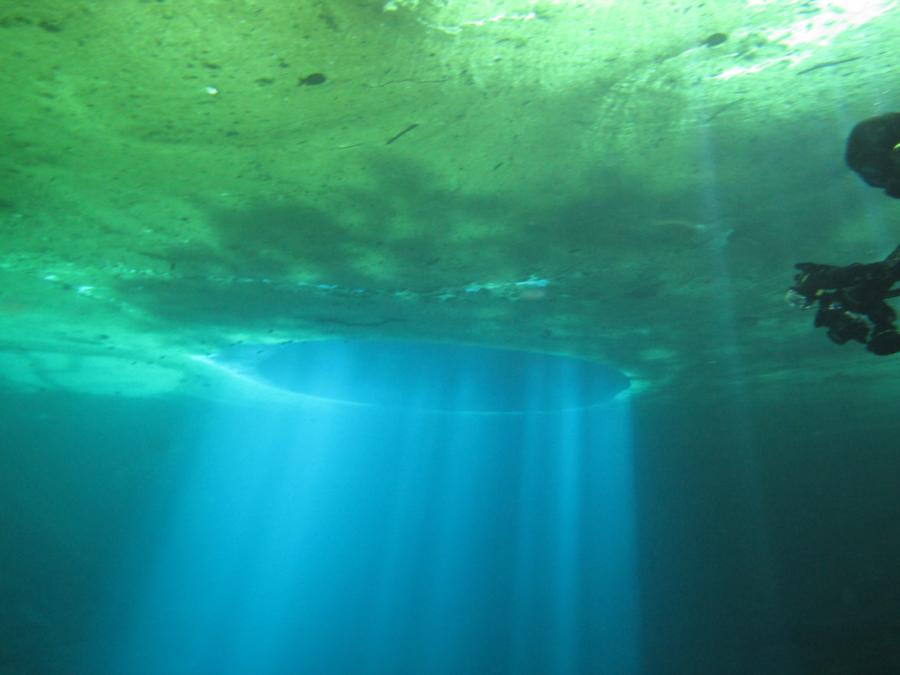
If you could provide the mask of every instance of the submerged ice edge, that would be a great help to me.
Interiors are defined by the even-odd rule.
[[[193,361],[211,369],[254,392],[272,397],[278,403],[289,405],[314,405],[351,408],[360,410],[402,412],[446,416],[512,417],[541,416],[548,416],[600,410],[627,402],[633,396],[631,385],[607,399],[584,404],[522,410],[492,410],[463,408],[437,407],[391,403],[384,404],[356,401],[346,398],[333,398],[304,393],[279,386],[245,371],[238,367],[219,361],[216,354],[193,354],[188,357]]]
[[[530,273],[526,278],[509,281],[475,281],[428,290],[417,291],[406,288],[377,289],[345,286],[320,280],[280,278],[261,276],[211,274],[182,274],[169,270],[131,267],[117,263],[106,267],[86,267],[71,261],[60,260],[48,265],[45,257],[38,259],[28,256],[0,255],[0,269],[7,271],[31,271],[44,282],[75,290],[78,294],[97,299],[112,299],[113,295],[96,279],[112,275],[117,282],[146,280],[151,281],[200,282],[222,285],[260,286],[277,291],[321,291],[345,295],[379,297],[414,298],[433,298],[442,301],[465,297],[484,292],[511,300],[537,299],[554,281]]]

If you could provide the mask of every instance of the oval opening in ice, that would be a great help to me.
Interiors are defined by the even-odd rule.
[[[608,402],[630,385],[624,373],[605,365],[571,357],[516,350],[445,343],[400,341],[353,341],[327,340],[266,345],[238,345],[228,348],[213,359],[220,364],[268,385],[311,397],[360,405],[451,412],[504,413],[548,412],[586,408]]]

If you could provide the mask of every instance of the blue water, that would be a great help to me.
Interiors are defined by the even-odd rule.
[[[533,418],[362,412],[334,406],[230,407],[212,411],[183,430],[174,453],[182,458],[160,475],[148,493],[138,535],[123,550],[110,587],[108,623],[99,623],[97,661],[83,666],[84,672],[123,673],[536,673],[639,672],[638,599],[635,572],[634,509],[627,404],[612,404],[602,409]]]
[[[317,404],[265,405],[251,400],[220,405],[194,399],[148,400],[43,394],[0,399],[0,435],[14,452],[0,452],[0,672],[4,675],[112,675],[338,673],[663,673],[885,674],[896,672],[900,584],[896,583],[897,452],[892,418],[843,398],[839,416],[811,415],[822,394],[806,389],[788,402],[690,396],[661,405],[625,398],[586,410],[547,415],[439,415]]]
[[[429,674],[642,672],[634,481],[629,398],[611,398],[622,387],[623,375],[574,362],[506,351],[388,343],[383,354],[366,347],[363,359],[349,358],[356,345],[336,342],[310,362],[291,349],[290,369],[277,378],[282,385],[319,383],[303,376],[303,363],[327,363],[351,400],[353,382],[369,397],[369,405],[293,395],[261,402],[254,386],[227,402],[91,400],[88,396],[27,408],[6,435],[23,451],[5,467],[13,476],[5,502],[32,510],[14,514],[18,522],[30,522],[19,541],[7,535],[7,544],[34,544],[33,532],[53,529],[34,551],[18,550],[6,559],[11,576],[31,587],[18,598],[13,584],[10,634],[21,653],[4,656],[12,672],[58,672],[100,675],[277,675],[294,673]],[[53,635],[52,645],[20,634],[23,616],[33,630]],[[501,414],[467,412],[483,402],[507,411]],[[405,374],[396,368],[403,353],[416,364]],[[44,564],[43,547],[58,568],[36,573]],[[354,376],[342,377],[341,362]]]

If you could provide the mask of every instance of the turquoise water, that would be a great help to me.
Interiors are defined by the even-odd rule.
[[[81,399],[37,406],[6,436],[31,451],[8,459],[6,500],[17,504],[16,520],[28,528],[4,535],[15,609],[9,628],[20,651],[4,654],[11,672],[133,673],[525,673],[640,672],[634,493],[627,401],[548,414],[486,415],[433,413],[310,402],[272,406],[187,402],[153,405]]]
[[[843,427],[796,414],[805,403],[740,412],[727,402],[692,401],[655,408],[619,399],[597,408],[547,415],[438,415],[309,403],[275,406],[178,400],[152,402],[46,395],[3,400],[2,437],[20,452],[0,454],[2,595],[0,671],[5,674],[392,673],[889,673],[897,665],[897,542],[890,534],[897,514],[895,438],[873,427],[861,451],[858,412],[847,406]]]
[[[33,1],[0,3],[0,106],[5,124],[0,181],[0,675],[897,675],[900,671],[900,463],[897,404],[900,355],[877,357],[858,343],[833,345],[810,313],[782,302],[799,260],[840,265],[881,260],[897,245],[898,204],[845,163],[847,134],[864,118],[896,110],[898,2],[890,0],[692,2],[369,0],[152,2]],[[487,345],[606,359],[627,374],[532,354],[484,352]],[[448,345],[386,342],[399,339],[444,340]],[[257,341],[288,345],[283,357]]]

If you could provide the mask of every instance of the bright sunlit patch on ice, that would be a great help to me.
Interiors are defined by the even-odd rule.
[[[849,29],[858,27],[882,15],[897,5],[896,0],[849,0],[837,1],[831,0],[815,3],[818,10],[815,14],[806,14],[789,26],[770,30],[765,36],[772,42],[779,42],[793,48],[807,44],[822,46],[828,45],[839,35]]]
[[[790,50],[790,53],[764,59],[747,66],[734,66],[714,75],[711,79],[728,80],[742,76],[756,74],[785,63],[792,68],[821,53],[821,49],[832,44],[836,38],[848,30],[857,28],[876,19],[897,7],[897,0],[821,0],[814,2],[795,0],[791,4],[802,5],[804,11],[795,12],[796,19],[789,24],[764,28],[759,31],[769,45],[779,45]],[[747,0],[748,7],[773,5],[776,0]],[[777,0],[778,4],[783,4],[781,0]]]

